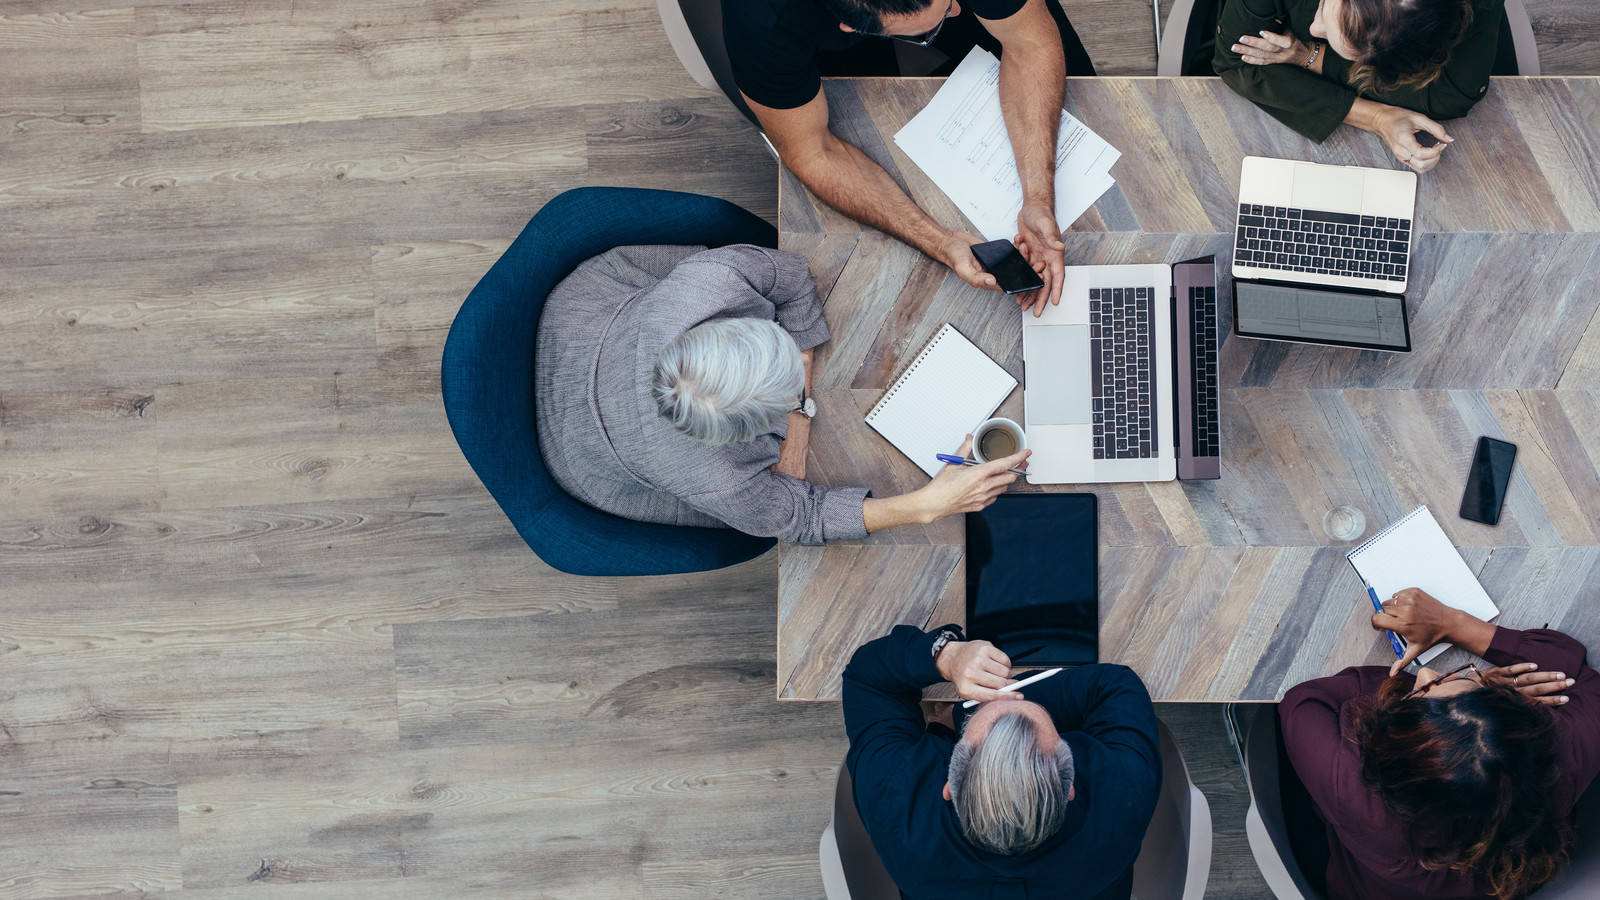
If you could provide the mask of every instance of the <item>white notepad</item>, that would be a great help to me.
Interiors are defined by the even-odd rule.
[[[864,421],[932,477],[944,464],[936,459],[937,453],[955,454],[967,433],[990,416],[1018,384],[1008,373],[948,322],[940,329],[868,413]]]
[[[1498,609],[1426,506],[1420,506],[1346,554],[1360,576],[1371,585],[1381,601],[1408,587],[1420,588],[1445,604],[1488,621],[1498,616]],[[1422,653],[1417,660],[1424,665],[1449,648],[1450,644],[1440,643]]]

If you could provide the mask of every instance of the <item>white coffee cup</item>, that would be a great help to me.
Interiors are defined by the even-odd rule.
[[[1019,424],[1009,418],[997,417],[985,421],[972,430],[973,444],[970,457],[979,462],[986,462],[1012,455],[1028,447],[1025,432]],[[983,446],[987,438],[992,454],[984,452]]]

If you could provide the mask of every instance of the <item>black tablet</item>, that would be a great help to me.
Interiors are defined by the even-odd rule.
[[[1091,493],[1004,493],[985,511],[966,514],[967,638],[989,640],[1008,654],[1014,666],[1076,666],[1098,661],[1098,564],[1097,497]]]

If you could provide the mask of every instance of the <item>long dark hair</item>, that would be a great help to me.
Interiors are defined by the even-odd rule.
[[[1399,86],[1421,87],[1437,79],[1455,46],[1465,34],[1473,15],[1470,0],[1344,0],[1340,25],[1354,55],[1350,81],[1358,88],[1369,93],[1381,93]]]
[[[1413,835],[1424,868],[1482,872],[1499,900],[1521,897],[1552,877],[1565,862],[1573,838],[1570,824],[1550,803],[1557,772],[1554,720],[1549,710],[1508,687],[1490,685],[1450,697],[1404,699],[1412,687],[1408,679],[1397,677],[1386,680],[1373,701],[1356,712],[1354,725],[1363,760],[1363,776]]]

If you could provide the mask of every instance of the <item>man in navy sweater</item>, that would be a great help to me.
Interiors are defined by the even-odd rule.
[[[1133,867],[1160,788],[1159,748],[1154,710],[1142,681],[1127,667],[1101,664],[1068,670],[1014,693],[996,690],[1008,683],[1009,659],[988,641],[963,641],[960,629],[950,625],[929,634],[904,625],[858,649],[843,675],[843,708],[850,747],[847,759],[858,811],[884,866],[909,900],[1088,898],[1103,900],[1130,897]],[[951,681],[962,698],[981,701],[965,720],[960,741],[925,729],[919,701],[923,687],[942,681]]]

